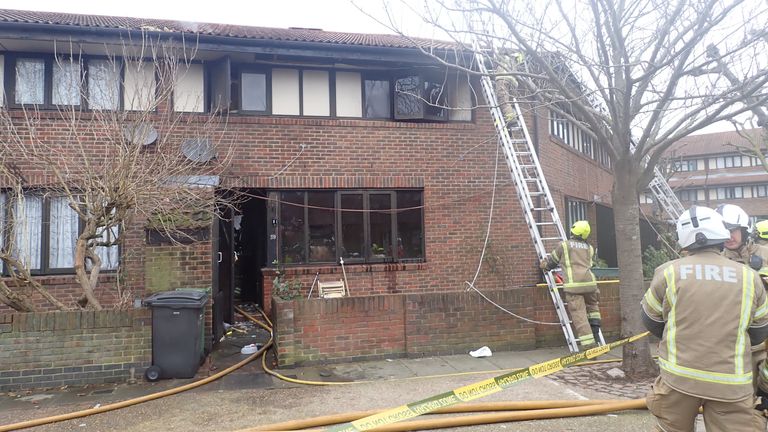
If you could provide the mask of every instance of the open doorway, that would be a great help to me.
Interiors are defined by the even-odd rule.
[[[267,266],[267,217],[266,192],[262,190],[248,190],[246,200],[240,205],[240,214],[235,216],[233,220],[234,236],[234,251],[236,258],[234,270],[234,298],[236,302],[254,302],[264,309],[264,283],[261,269]]]
[[[225,332],[224,323],[232,324],[234,319],[234,305],[243,302],[254,303],[262,307],[264,306],[263,276],[261,271],[266,265],[266,249],[267,245],[266,230],[266,196],[264,190],[245,190],[237,208],[227,208],[220,211],[221,216],[213,227],[214,234],[213,279],[213,327],[215,341],[220,340]]]

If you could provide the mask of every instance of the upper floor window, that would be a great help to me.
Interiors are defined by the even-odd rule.
[[[612,168],[612,160],[609,153],[603,146],[596,143],[589,133],[573,124],[569,119],[559,112],[555,110],[550,110],[549,129],[550,134],[556,137],[568,146],[590,158],[597,161],[604,166],[608,168]]]
[[[421,191],[402,190],[394,191],[383,190],[339,191],[316,190],[312,191],[289,191],[271,193],[280,203],[278,207],[279,232],[278,261],[285,264],[310,263],[335,263],[341,258],[350,263],[377,262],[419,262],[424,260],[424,233]]]
[[[694,159],[686,160],[675,161],[673,165],[673,169],[678,172],[683,172],[696,171],[698,168],[698,160]]]

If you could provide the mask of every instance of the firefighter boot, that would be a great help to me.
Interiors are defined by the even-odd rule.
[[[601,320],[598,318],[589,318],[588,321],[591,327],[592,331],[595,341],[598,345],[602,345],[603,343],[601,339],[600,338],[600,330]]]

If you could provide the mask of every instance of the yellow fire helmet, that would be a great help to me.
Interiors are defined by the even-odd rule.
[[[757,222],[754,227],[755,227],[755,236],[764,239],[768,240],[768,220],[764,220]]]
[[[586,240],[591,232],[591,228],[588,221],[584,220],[575,221],[570,230],[571,234],[576,237]]]

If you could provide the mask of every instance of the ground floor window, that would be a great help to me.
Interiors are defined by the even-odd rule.
[[[277,252],[276,261],[282,264],[337,263],[341,257],[348,263],[405,262],[419,262],[424,261],[423,192],[419,190],[309,190],[293,191],[274,191],[270,193],[271,201],[275,203],[276,218],[272,222],[276,226]]]
[[[41,192],[26,192],[22,194],[0,193],[0,246],[35,274],[73,273],[74,267],[75,245],[82,228],[78,214],[70,207],[68,198],[57,196],[49,196]],[[97,247],[96,251],[102,260],[102,270],[115,270],[119,263],[118,245],[106,247]],[[109,230],[102,230],[101,237],[105,240],[116,240],[117,228]]]

